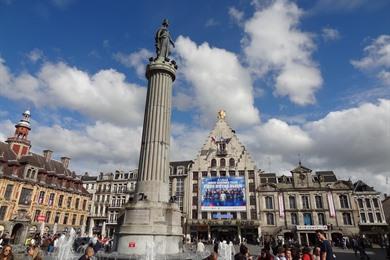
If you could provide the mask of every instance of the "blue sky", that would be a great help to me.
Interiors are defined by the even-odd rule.
[[[193,159],[215,123],[217,109],[224,108],[227,112],[227,119],[249,150],[260,169],[282,173],[289,172],[297,163],[299,154],[306,166],[315,170],[333,170],[342,178],[362,179],[382,191],[390,192],[385,180],[388,175],[390,152],[390,5],[385,1],[348,0],[290,1],[285,0],[267,1],[95,1],[61,0],[32,1],[0,0],[0,136],[3,140],[13,132],[13,124],[19,120],[21,112],[27,108],[31,109],[33,119],[31,136],[33,151],[38,152],[46,148],[54,150],[57,158],[63,155],[72,157],[71,166],[80,173],[137,168],[146,86],[143,74],[146,61],[154,52],[154,33],[164,17],[170,19],[170,31],[177,44],[172,56],[178,61],[179,69],[174,88],[174,107],[172,115],[172,159],[177,160]]]

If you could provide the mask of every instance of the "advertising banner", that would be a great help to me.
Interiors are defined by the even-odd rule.
[[[210,177],[202,179],[201,188],[201,211],[246,211],[245,183],[244,177]]]

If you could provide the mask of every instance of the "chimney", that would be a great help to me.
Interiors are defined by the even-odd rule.
[[[43,151],[43,155],[45,159],[47,162],[50,161],[53,153],[53,151],[47,149]]]
[[[67,157],[61,157],[61,161],[63,165],[66,169],[68,168],[69,164],[71,158]]]

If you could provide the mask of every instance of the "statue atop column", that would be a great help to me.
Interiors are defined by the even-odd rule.
[[[167,19],[164,19],[161,26],[156,33],[155,38],[155,45],[156,49],[157,59],[168,60],[170,59],[168,57],[170,53],[170,45],[175,46],[173,41],[168,30],[169,22]]]

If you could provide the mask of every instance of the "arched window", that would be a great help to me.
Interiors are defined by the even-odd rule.
[[[220,160],[220,167],[225,167],[226,166],[226,162],[224,158],[223,158],[221,159]]]
[[[27,171],[26,178],[30,178],[31,173],[31,169],[28,169]]]
[[[216,166],[216,161],[217,160],[213,159],[211,161],[211,168],[215,168]]]
[[[35,179],[36,174],[36,170],[33,170],[31,176],[29,176],[33,179]]]
[[[345,195],[341,195],[339,196],[340,202],[341,209],[342,208],[349,208],[348,197]]]
[[[267,213],[266,216],[267,221],[267,225],[272,225],[276,224],[274,222],[274,214],[272,213]]]
[[[234,167],[235,166],[235,162],[234,158],[230,158],[229,161],[229,167]]]

